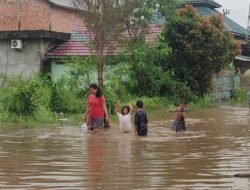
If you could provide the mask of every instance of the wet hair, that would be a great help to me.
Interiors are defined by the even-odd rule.
[[[125,110],[123,109],[127,109],[129,114],[130,110],[130,107],[128,106],[123,106],[121,111],[122,115],[124,115],[123,111]]]
[[[178,103],[180,104],[184,104],[186,107],[186,101],[184,100],[182,100]]]
[[[143,102],[139,100],[139,101],[136,102],[136,106],[141,109],[142,107],[143,109]]]
[[[99,88],[97,84],[93,83],[89,85],[89,88],[92,88],[97,90],[96,97],[98,98],[102,97],[102,92],[100,88]]]

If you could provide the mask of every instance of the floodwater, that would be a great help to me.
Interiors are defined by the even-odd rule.
[[[120,133],[118,125],[113,123],[110,129],[102,131],[97,134],[82,133],[79,126],[65,125],[61,127],[28,129],[1,127],[0,132],[0,189],[37,190],[47,189],[64,190],[94,190],[98,189],[111,190],[128,190],[132,189],[139,190],[187,190],[220,189],[246,190],[250,188],[250,178],[236,178],[233,174],[242,173],[250,173],[250,113],[247,107],[227,106],[219,106],[217,107],[191,112],[186,121],[188,131],[179,133],[171,131],[169,127],[172,122],[172,115],[168,113],[148,113],[150,120],[148,137],[137,137],[133,133],[127,134]]]

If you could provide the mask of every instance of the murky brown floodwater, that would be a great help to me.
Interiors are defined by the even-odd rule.
[[[241,107],[221,106],[219,107],[190,113],[187,123],[188,132],[182,133],[177,133],[170,131],[169,126],[172,121],[172,116],[168,113],[149,114],[150,118],[149,133],[148,137],[138,137],[133,134],[121,134],[117,125],[113,124],[111,129],[102,132],[98,134],[81,133],[78,126],[65,126],[61,128],[33,129],[16,129],[0,128],[0,189],[37,190],[45,189],[68,190],[85,190],[99,189],[112,190],[116,189],[169,190],[180,190],[226,189],[241,190],[250,189],[250,178],[236,178],[232,176],[237,173],[250,173],[250,113],[247,108]]]

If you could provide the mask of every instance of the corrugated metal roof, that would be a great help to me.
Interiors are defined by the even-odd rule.
[[[194,5],[200,5],[207,6],[213,8],[219,8],[222,6],[213,0],[186,0],[186,3]]]
[[[53,4],[61,7],[70,8],[74,8],[73,1],[74,0],[49,0],[49,2]]]
[[[91,48],[89,44],[91,37],[90,38],[91,33],[89,31],[86,27],[75,27],[75,28],[71,33],[71,38],[67,41],[57,46],[46,54],[47,59],[48,58],[57,58],[69,56],[86,56],[93,55],[96,53],[93,51],[91,51]],[[162,28],[162,25],[151,24],[148,29],[148,31],[145,37],[147,42],[152,42],[156,40]],[[112,54],[114,55],[119,53],[123,48],[121,47],[117,44],[113,44],[113,48],[112,48],[111,52],[106,49],[103,54]],[[128,36],[128,34],[124,32],[123,36]]]
[[[236,35],[239,35],[245,38],[247,33],[247,30],[243,27],[238,24],[229,18],[223,15],[224,17],[225,24],[226,26],[229,30],[230,31]]]

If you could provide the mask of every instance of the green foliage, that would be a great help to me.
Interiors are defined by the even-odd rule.
[[[61,112],[66,113],[64,112],[68,111],[66,107],[66,103],[63,97],[63,93],[64,93],[61,89],[57,88],[57,85],[56,84],[52,84],[51,89],[52,93],[51,91],[50,107],[51,111],[58,113]]]
[[[87,90],[82,89],[81,93],[79,93],[77,89],[68,88],[68,86],[64,84],[66,84],[70,83],[69,79],[62,78],[62,79],[51,85],[52,97],[51,95],[50,104],[50,108],[53,112],[57,112],[57,113],[61,112],[66,113],[74,113],[81,112],[83,108],[82,100],[84,96],[86,98]]]
[[[1,121],[12,121],[16,122],[32,120],[36,118],[35,120],[40,121],[46,119],[49,121],[53,120],[53,115],[49,108],[49,104],[51,95],[51,90],[49,85],[50,83],[46,77],[35,76],[27,82],[27,80],[23,80],[21,76],[15,77],[5,77],[5,85],[1,88],[0,103],[0,115]],[[42,109],[44,114],[46,109],[46,115],[40,114],[41,118],[36,117],[41,111]]]
[[[119,101],[119,98],[118,97],[114,90],[110,87],[105,86],[104,90],[103,88],[103,93],[105,97],[106,101],[106,105],[109,113],[113,114],[115,113],[114,108],[115,105],[118,99]]]
[[[186,7],[178,10],[176,16],[167,23],[161,37],[162,42],[167,42],[172,49],[172,54],[165,59],[165,68],[174,72],[177,79],[184,83],[200,96],[207,93],[210,85],[211,74],[218,72],[229,64],[237,51],[237,47],[228,31],[224,30],[222,18],[215,16],[208,18],[201,18],[192,6],[186,6]]]
[[[26,121],[37,122],[55,122],[55,116],[54,112],[74,113],[78,113],[82,111],[83,107],[82,101],[82,97],[78,98],[76,93],[66,88],[63,84],[64,80],[53,83],[46,78],[48,77],[35,76],[29,80],[25,80],[20,76],[16,77],[5,77],[5,82],[4,86],[0,90],[0,121],[7,122],[5,121],[22,122]]]
[[[120,63],[116,65],[109,65],[104,68],[104,71],[106,80],[104,90],[109,89],[114,92],[117,98],[116,100],[122,100],[127,97],[129,93],[127,89],[127,85],[130,81],[129,74],[129,65],[123,62]]]
[[[33,115],[38,105],[43,105],[48,108],[48,103],[47,101],[49,97],[50,99],[50,89],[46,86],[45,81],[39,79],[39,77],[35,77],[31,80],[26,82],[19,77],[18,78],[9,80],[7,83],[8,87],[6,90],[9,93],[13,96],[9,96],[6,94],[2,96],[3,100],[2,104],[5,111],[10,112],[18,116],[22,116]]]
[[[55,123],[56,121],[56,116],[55,114],[51,112],[51,110],[46,107],[42,105],[39,105],[36,109],[33,115],[33,117],[29,117],[28,119],[33,122],[46,123]]]
[[[212,106],[213,104],[214,106],[214,100],[210,97],[212,96],[210,96],[206,94],[207,95],[202,96],[204,97],[198,98],[197,97],[196,101],[189,101],[189,108],[192,110],[203,108],[207,108]]]
[[[231,96],[232,100],[232,101],[237,102],[245,102],[247,99],[247,91],[240,89],[236,89],[238,90],[233,90],[232,93],[232,98]]]
[[[65,78],[60,81],[64,85],[62,86],[66,87],[75,93],[79,97],[81,97],[83,93],[86,93],[86,90],[90,84],[93,80],[96,80],[96,57],[92,56],[91,56],[84,58],[77,56],[76,57],[72,57],[65,60],[65,64],[69,67],[69,71],[66,74]]]
[[[166,19],[167,20],[168,20],[174,17],[175,11],[175,10],[183,4],[183,0],[155,0],[156,2],[159,6],[158,11],[164,15]]]
[[[125,60],[129,66],[127,74],[128,78],[128,83],[126,83],[127,88],[130,93],[138,96],[159,97],[163,96],[167,98],[174,103],[179,101],[180,99],[193,100],[196,98],[186,84],[179,81],[175,77],[174,73],[170,70],[166,70],[162,62],[171,52],[169,47],[165,44],[159,44],[160,48],[156,48],[143,43],[138,43],[133,46],[130,56],[125,58]]]
[[[89,46],[95,54],[97,58],[96,63],[98,66],[98,85],[102,88],[104,83],[103,76],[103,69],[106,62],[106,58],[105,60],[107,54],[113,54],[113,45],[117,43],[126,48],[137,42],[145,40],[145,34],[147,30],[147,27],[152,21],[153,14],[158,11],[162,12],[167,18],[169,18],[176,6],[179,0],[127,0],[120,1],[114,0],[96,1],[90,0],[73,0],[72,2],[77,9],[81,18],[84,22],[86,26],[91,32],[93,35],[89,42]],[[124,36],[124,31],[126,31],[129,35]]]
[[[147,109],[156,109],[154,108],[161,109],[159,108],[165,109],[166,107],[166,109],[170,107],[173,103],[168,98],[162,97],[149,97],[143,96],[139,98],[144,104]],[[132,102],[135,102],[132,104],[136,105],[135,104],[138,99],[138,96],[137,98],[133,98]]]

